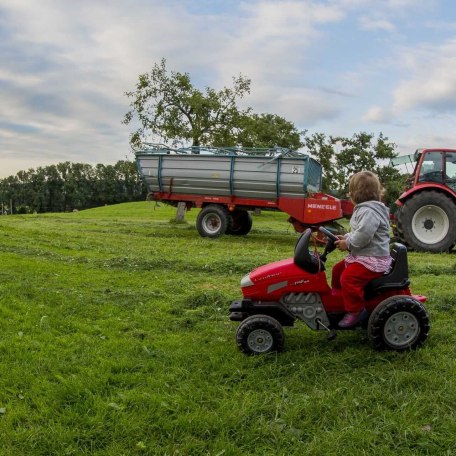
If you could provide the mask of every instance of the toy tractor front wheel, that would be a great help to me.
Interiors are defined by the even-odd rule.
[[[429,317],[423,304],[410,296],[404,295],[399,295],[388,298],[383,301],[375,308],[370,317],[368,323],[368,336],[373,348],[380,350],[384,349],[402,351],[417,348],[423,344],[427,337],[430,329]]]
[[[237,345],[242,352],[248,355],[257,355],[272,352],[278,352],[283,349],[284,341],[284,332],[280,323],[275,319],[266,315],[254,315],[243,320],[238,329],[236,335]]]

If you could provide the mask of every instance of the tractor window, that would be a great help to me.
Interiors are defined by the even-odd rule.
[[[447,152],[446,155],[446,165],[445,172],[446,184],[455,191],[456,191],[456,153],[451,153]]]
[[[432,182],[443,183],[443,152],[438,152],[434,151],[425,153],[421,166],[418,182]]]

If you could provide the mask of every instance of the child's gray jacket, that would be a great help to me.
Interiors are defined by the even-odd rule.
[[[356,205],[350,221],[351,232],[346,237],[348,248],[352,255],[373,256],[390,256],[389,243],[390,237],[389,232],[390,228],[389,219],[389,210],[382,202],[374,201],[368,201]]]

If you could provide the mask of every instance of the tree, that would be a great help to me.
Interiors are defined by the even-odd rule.
[[[135,91],[125,93],[132,100],[130,104],[131,110],[125,114],[123,123],[128,124],[137,116],[141,127],[130,135],[130,143],[134,146],[138,146],[152,135],[162,138],[165,142],[170,141],[174,144],[181,142],[191,142],[192,146],[213,145],[221,139],[234,141],[236,131],[242,118],[250,112],[250,107],[242,112],[237,106],[236,102],[250,92],[250,80],[241,75],[233,78],[233,87],[226,87],[217,91],[207,86],[204,93],[193,86],[188,73],[168,71],[166,67],[166,60],[162,59],[159,64],[155,64],[150,72],[139,76]]]
[[[237,137],[237,143],[245,147],[267,147],[271,148],[276,146],[295,150],[300,148],[304,145],[301,140],[301,134],[304,134],[298,131],[293,123],[277,115],[271,114],[252,114],[243,117],[241,127]]]
[[[320,133],[314,134],[310,137],[306,136],[304,141],[309,153],[315,157],[321,164],[323,169],[323,191],[334,194],[340,197],[345,197],[348,187],[348,182],[351,175],[362,170],[370,170],[378,175],[386,190],[386,203],[393,203],[398,195],[398,189],[401,185],[402,180],[399,172],[394,168],[390,166],[390,159],[396,157],[395,145],[380,133],[377,139],[371,134],[362,132],[354,134],[351,138],[327,136]]]
[[[318,160],[322,167],[322,191],[326,193],[338,193],[338,187],[337,171],[335,165],[335,154],[336,154],[332,137],[327,138],[325,134],[321,133],[316,133],[311,136],[305,136],[304,143],[308,151],[314,158]]]
[[[389,167],[389,163],[390,159],[398,155],[394,152],[395,143],[388,143],[388,138],[384,138],[381,132],[376,142],[374,139],[374,135],[363,132],[354,135],[350,138],[337,137],[333,139],[340,145],[341,150],[336,157],[336,164],[339,171],[338,175],[340,188],[344,189],[348,188],[348,181],[351,175],[362,170],[369,170],[380,175],[380,170],[385,166]]]

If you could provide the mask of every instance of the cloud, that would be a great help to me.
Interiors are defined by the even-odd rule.
[[[0,9],[0,22],[3,38],[0,43],[0,59],[8,64],[0,68],[0,145],[2,152],[0,176],[7,175],[16,170],[11,168],[13,161],[4,158],[16,156],[17,164],[26,162],[33,166],[64,160],[96,162],[114,162],[129,153],[128,128],[119,123],[129,106],[124,92],[132,88],[139,73],[147,71],[170,47],[184,43],[187,20],[183,20],[180,35],[168,27],[176,17],[170,8],[161,7],[141,9],[141,2],[129,3],[130,12],[124,2],[112,2],[108,9],[100,2],[83,1],[66,4],[44,0],[38,4],[17,0],[12,1],[3,0]],[[173,12],[179,14],[179,8]]]
[[[324,38],[319,29],[321,25],[334,23],[342,20],[344,16],[342,9],[336,6],[321,5],[310,1],[261,1],[242,4],[242,20],[237,20],[235,24],[228,24],[229,41],[219,48],[214,66],[219,74],[218,85],[229,84],[231,75],[241,72],[253,80],[251,95],[246,102],[259,112],[274,112],[302,125],[333,117],[338,110],[336,101],[331,106],[327,103],[328,95],[305,84],[307,77],[306,69],[313,45]]]
[[[416,150],[422,148],[446,148],[451,147],[454,143],[454,134],[452,134],[451,130],[447,130],[447,132],[436,133],[423,127],[422,129],[418,129],[413,135],[407,135],[399,141],[397,141],[397,150],[400,155],[413,153]]]
[[[395,26],[392,22],[385,19],[375,19],[365,16],[364,16],[359,19],[361,29],[365,30],[372,31],[380,30],[388,32],[392,32],[396,30]]]
[[[387,6],[391,8],[392,9],[406,9],[419,7],[421,5],[417,5],[417,1],[415,0],[387,0],[386,2]],[[433,0],[432,0],[428,3],[432,3],[435,1]]]
[[[283,91],[280,87],[270,86],[262,86],[255,91],[256,97],[255,107],[257,112],[264,113],[274,113],[286,118],[294,123],[300,128],[308,128],[316,125],[324,119],[328,120],[333,119],[341,113],[341,104],[335,99],[332,103],[328,103],[328,96],[323,91],[303,88],[298,88],[288,91]]]
[[[394,92],[394,101],[393,108],[396,113],[412,110],[416,108],[432,111],[439,111],[456,112],[456,40],[451,40],[438,47],[425,46],[415,49],[406,49],[404,61],[409,76],[401,81]]]
[[[381,107],[377,106],[371,106],[373,107],[369,108],[367,112],[363,115],[362,120],[366,122],[383,123],[386,119],[384,110]]]
[[[223,27],[226,40],[223,42],[217,41],[217,33],[215,39],[219,46],[214,57],[214,64],[219,75],[221,84],[228,83],[230,75],[241,71],[253,79],[256,84],[278,82],[287,83],[294,82],[303,76],[299,65],[306,61],[309,49],[321,36],[317,28],[317,24],[328,23],[342,19],[342,14],[339,9],[326,6],[315,5],[309,1],[288,1],[284,2],[258,1],[260,2],[242,3],[241,18],[231,17]]]

